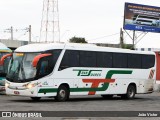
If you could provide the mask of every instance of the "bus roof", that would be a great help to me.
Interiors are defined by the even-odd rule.
[[[5,44],[1,43],[0,44],[0,52],[12,52],[12,50],[8,48]]]
[[[105,47],[97,46],[93,44],[76,43],[65,43],[67,44],[61,43],[40,43],[36,44],[32,44],[26,45],[19,47],[14,51],[17,52],[41,52],[49,50],[58,49],[63,49],[78,50],[94,51],[102,51],[106,52],[104,51],[111,52],[118,52],[131,53],[146,54],[155,54],[154,52],[148,51],[140,51],[125,49],[117,48]]]

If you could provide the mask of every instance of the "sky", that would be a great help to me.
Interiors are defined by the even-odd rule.
[[[119,43],[119,34],[120,30],[123,26],[124,6],[125,2],[127,2],[147,5],[158,6],[160,7],[160,0],[59,0],[59,11],[60,33],[60,40],[63,42],[67,42],[71,38],[75,36],[78,37],[82,37],[86,39],[90,43],[111,43],[115,44]],[[23,40],[28,40],[28,34],[25,29],[30,25],[32,26],[32,41],[39,40],[41,23],[42,16],[43,0],[0,0],[0,39],[10,39],[10,33],[6,30],[12,26],[14,30],[14,39]],[[152,33],[150,32],[142,39],[136,44],[136,48],[160,48],[160,33]],[[124,37],[125,43],[132,43],[132,41],[125,32]],[[129,30],[128,33],[133,34]],[[137,33],[137,35],[141,33]]]

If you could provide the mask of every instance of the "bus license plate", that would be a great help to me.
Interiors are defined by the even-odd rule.
[[[14,94],[19,95],[20,94],[19,91],[14,91]]]

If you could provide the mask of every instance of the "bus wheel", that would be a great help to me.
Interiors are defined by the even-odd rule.
[[[120,96],[124,99],[134,99],[136,93],[136,89],[134,85],[129,85],[127,89],[127,93],[123,95]]]
[[[57,92],[57,96],[55,98],[57,101],[62,102],[67,100],[68,98],[69,100],[69,90],[67,89],[68,88],[63,85],[59,87]]]
[[[112,99],[113,97],[113,95],[100,95],[105,99]]]
[[[31,99],[35,101],[38,101],[42,98],[40,97],[31,97]]]

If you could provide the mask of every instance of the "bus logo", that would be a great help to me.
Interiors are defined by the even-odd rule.
[[[77,76],[101,76],[101,74],[102,70],[86,70],[82,69],[84,70],[80,69],[75,69],[72,71],[78,71]]]

